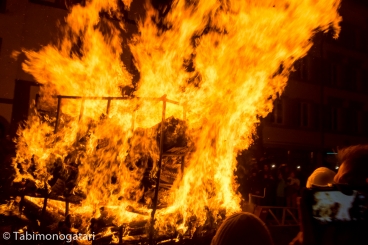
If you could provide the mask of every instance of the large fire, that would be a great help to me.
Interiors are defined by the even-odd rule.
[[[157,138],[158,126],[161,121],[164,98],[179,102],[175,104],[166,103],[165,118],[176,121],[173,137],[184,132],[187,152],[183,174],[177,178],[170,190],[160,196],[166,202],[155,214],[155,229],[161,233],[175,232],[184,233],[193,227],[203,226],[211,215],[215,224],[223,213],[229,214],[240,210],[241,196],[235,192],[237,184],[233,174],[236,167],[236,157],[239,151],[248,148],[260,117],[265,117],[272,109],[274,99],[282,93],[295,61],[306,55],[312,44],[311,39],[316,32],[333,29],[338,36],[341,17],[337,13],[341,0],[192,0],[175,0],[165,15],[160,13],[147,2],[145,18],[138,23],[138,34],[129,40],[124,40],[124,21],[119,21],[119,0],[88,0],[84,6],[74,6],[66,19],[66,26],[62,28],[63,37],[58,44],[51,44],[38,51],[24,51],[27,59],[22,68],[42,84],[38,108],[18,133],[17,154],[14,163],[17,167],[17,182],[24,178],[33,181],[37,188],[47,188],[51,193],[61,185],[63,192],[58,195],[77,194],[84,197],[82,204],[72,207],[72,212],[88,219],[99,216],[106,211],[116,225],[150,219],[152,196],[144,194],[149,190],[141,184],[147,173],[154,179],[157,173],[160,149]],[[140,76],[136,84],[121,60],[124,42],[128,43]],[[80,99],[61,99],[59,125],[55,128],[58,95],[84,97]],[[114,20],[100,16],[101,11],[115,16]],[[107,100],[101,97],[125,97],[125,99]],[[123,0],[125,8],[129,10],[130,0]],[[129,87],[132,93],[123,94]]]

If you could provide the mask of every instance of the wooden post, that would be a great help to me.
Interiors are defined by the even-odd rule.
[[[86,100],[82,99],[80,111],[79,118],[79,120],[80,122],[83,116],[84,110],[84,105],[85,101]]]
[[[69,201],[66,201],[65,204],[65,217],[67,217],[69,213]]]
[[[43,206],[41,214],[41,226],[44,226],[45,217],[47,205],[48,197],[47,183],[45,181],[44,186],[45,195],[44,199]]]
[[[59,95],[58,97],[57,108],[57,112],[55,126],[54,131],[55,135],[57,132],[60,118],[61,102],[62,99]]]
[[[110,109],[111,99],[108,99],[107,104],[106,116],[107,114],[108,116]]]
[[[162,98],[163,105],[162,112],[161,130],[160,135],[160,155],[158,163],[157,177],[153,202],[153,208],[151,214],[151,222],[150,226],[149,243],[153,245],[154,228],[155,218],[154,220],[155,213],[157,209],[158,196],[160,180],[161,169],[163,153],[164,130],[165,115],[166,109],[166,105],[167,99],[166,101],[166,96],[165,94]]]

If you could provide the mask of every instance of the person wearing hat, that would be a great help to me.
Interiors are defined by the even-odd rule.
[[[308,178],[306,185],[307,188],[320,187],[328,187],[329,185],[334,183],[334,178],[336,174],[335,172],[325,167],[322,167],[315,169],[311,175]],[[303,231],[301,230],[297,235],[290,243],[289,245],[299,245],[303,244]],[[300,209],[300,198],[299,198],[297,202],[298,202],[298,209]]]
[[[309,177],[307,181],[306,186],[307,188],[318,187],[328,187],[329,185],[334,183],[334,178],[336,174],[335,172],[325,167],[319,167],[321,168],[317,168]]]

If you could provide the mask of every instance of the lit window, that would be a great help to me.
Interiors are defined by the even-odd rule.
[[[338,130],[338,113],[339,113],[337,108],[333,107],[331,109],[331,122],[330,120],[331,126],[331,130],[335,131]]]
[[[351,90],[356,90],[357,88],[357,81],[358,79],[357,70],[350,66],[348,66],[345,68],[344,75],[344,88]]]
[[[339,108],[335,106],[327,106],[325,111],[324,118],[325,118],[324,121],[325,128],[330,131],[337,131],[339,130],[339,126],[340,114],[341,113]]]
[[[334,86],[337,86],[338,82],[338,72],[337,65],[335,64],[331,64],[330,67],[330,84]]]
[[[368,92],[368,71],[364,70],[362,72],[361,84],[361,88],[362,92]],[[368,46],[367,44],[367,48],[368,50]]]
[[[5,13],[6,11],[6,0],[0,0],[0,13]]]
[[[310,120],[309,111],[309,104],[307,103],[300,103],[300,126],[303,127],[308,127],[309,125],[309,118]]]
[[[283,109],[282,100],[278,99],[276,101],[275,99],[274,109],[271,115],[271,122],[278,124],[282,124],[283,122]]]
[[[297,77],[301,80],[308,80],[308,70],[307,61],[306,59],[302,59],[298,61],[297,61],[295,66],[297,74]]]

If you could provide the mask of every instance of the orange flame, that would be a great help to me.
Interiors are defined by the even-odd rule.
[[[312,46],[311,37],[318,31],[326,31],[333,27],[337,38],[341,18],[337,12],[341,0],[293,0],[235,1],[201,0],[193,1],[175,0],[164,18],[150,4],[146,3],[146,18],[139,23],[139,33],[129,40],[129,46],[140,74],[140,80],[135,88],[134,97],[160,97],[165,94],[185,107],[188,126],[187,134],[193,143],[193,151],[186,159],[184,174],[181,180],[177,180],[167,198],[168,208],[158,210],[156,226],[164,232],[171,226],[185,233],[192,217],[196,217],[196,226],[204,225],[209,211],[216,218],[223,209],[228,213],[240,210],[240,197],[235,190],[237,185],[233,175],[236,165],[236,156],[240,150],[248,148],[260,117],[265,117],[272,109],[272,101],[283,91],[294,62],[304,56]],[[37,113],[28,119],[26,128],[19,131],[18,151],[14,162],[20,162],[25,169],[29,169],[32,160],[37,167],[34,173],[18,173],[19,178],[34,179],[40,187],[51,178],[50,169],[57,161],[65,169],[72,160],[78,164],[79,171],[78,184],[75,190],[88,193],[83,205],[85,213],[89,206],[91,212],[100,206],[111,208],[118,224],[148,218],[149,210],[134,201],[142,196],[140,184],[147,166],[137,166],[134,159],[147,155],[157,162],[159,150],[151,131],[146,129],[160,122],[162,105],[158,102],[146,101],[131,98],[121,101],[113,101],[108,116],[105,111],[107,102],[99,100],[63,100],[60,130],[54,135],[56,102],[55,95],[88,96],[122,96],[121,87],[128,86],[133,87],[132,78],[121,60],[124,27],[121,21],[117,24],[99,16],[100,11],[116,13],[118,6],[115,0],[90,0],[85,7],[75,6],[67,18],[64,38],[58,46],[49,45],[38,51],[24,51],[29,59],[23,64],[23,69],[33,75],[38,82],[42,83],[41,94],[43,108],[53,112],[49,117]],[[182,117],[182,106],[167,106],[166,117]],[[78,119],[81,103],[84,103],[83,118]],[[140,214],[125,211],[130,207],[140,210]],[[100,140],[105,140],[106,147],[99,149]],[[131,1],[124,1],[127,7]]]

